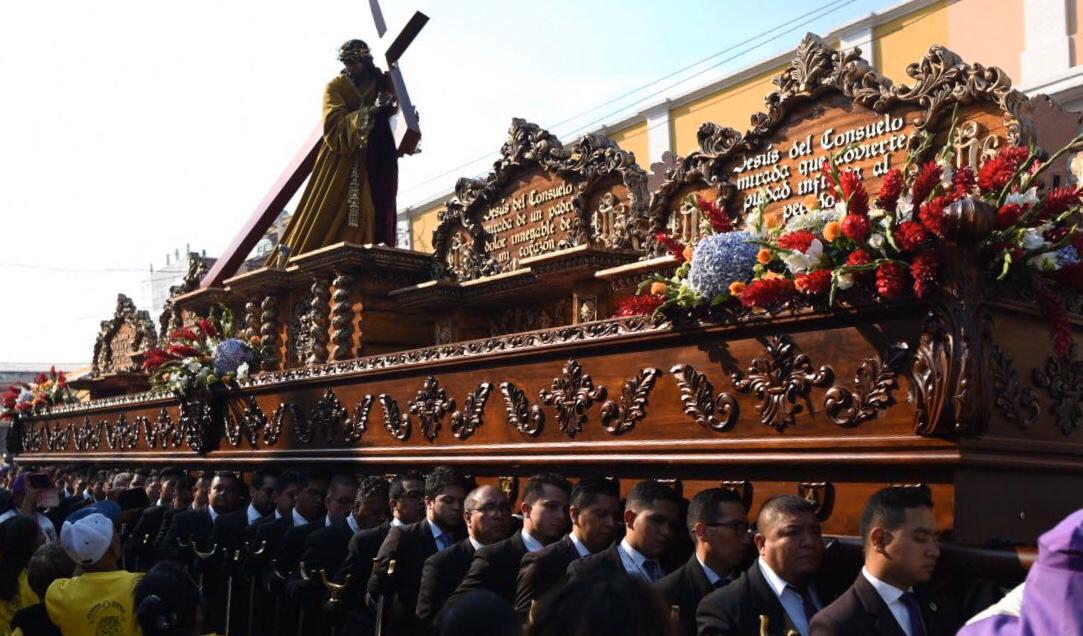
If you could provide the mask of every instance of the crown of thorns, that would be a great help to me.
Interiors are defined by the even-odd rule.
[[[365,57],[371,56],[370,50],[367,44],[361,40],[354,39],[346,42],[339,48],[338,59],[343,63],[359,61]]]

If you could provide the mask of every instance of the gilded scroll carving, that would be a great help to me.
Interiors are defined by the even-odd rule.
[[[814,513],[818,520],[822,522],[827,520],[831,515],[835,498],[835,489],[833,483],[829,482],[800,482],[797,488],[797,494],[813,505],[814,509]]]
[[[550,389],[542,389],[539,393],[539,401],[557,410],[557,421],[561,431],[571,437],[580,431],[587,420],[586,412],[596,401],[605,402],[608,390],[602,385],[595,387],[590,376],[583,373],[582,367],[578,361],[571,359],[565,365],[561,376],[553,379]]]
[[[385,426],[390,434],[396,439],[403,441],[407,440],[411,433],[411,423],[409,414],[402,413],[398,404],[392,397],[387,394],[380,394],[378,398],[383,409],[385,418]]]
[[[239,447],[243,437],[241,419],[233,416],[233,414],[227,411],[224,415],[223,428],[227,443],[234,448]]]
[[[835,424],[845,427],[853,427],[876,417],[895,402],[892,392],[897,386],[897,371],[906,356],[906,348],[898,347],[889,352],[887,362],[882,361],[879,356],[863,360],[855,372],[853,389],[840,385],[835,385],[826,392],[824,402],[825,412]]]
[[[468,395],[464,401],[464,407],[462,411],[455,411],[451,417],[451,429],[453,434],[457,439],[464,440],[472,436],[483,423],[482,416],[489,395],[494,387],[491,383],[483,382]]]
[[[504,382],[500,386],[505,402],[508,424],[525,435],[536,436],[540,433],[544,424],[544,412],[539,405],[531,405],[528,397],[524,391],[512,383]]]
[[[713,384],[708,380],[705,374],[697,372],[690,364],[672,366],[670,373],[675,377],[681,396],[681,400],[685,413],[701,426],[718,432],[730,430],[739,418],[739,403],[731,393],[722,392],[715,396]]]
[[[973,413],[977,400],[975,393],[978,387],[973,377],[976,365],[974,359],[976,327],[962,315],[963,308],[955,303],[937,308],[928,315],[914,355],[910,373],[909,399],[914,408],[914,432],[921,435],[936,435],[953,434],[965,431],[981,418]]]
[[[324,363],[327,359],[327,350],[329,319],[328,321],[330,293],[327,280],[321,277],[315,277],[310,290],[311,296],[307,318],[308,351],[305,357],[308,364]]]
[[[992,346],[990,354],[994,399],[994,403],[1008,422],[1022,429],[1027,429],[1034,425],[1040,416],[1040,408],[1038,394],[1031,388],[1023,388],[1020,384],[1017,372],[1012,361],[997,344]]]
[[[332,346],[330,360],[342,360],[352,358],[353,354],[352,340],[353,336],[353,314],[350,301],[350,287],[353,281],[352,277],[345,273],[338,273],[332,282],[334,289],[331,299],[332,303],[330,324],[332,332]]]
[[[795,423],[795,415],[803,410],[803,405],[798,402],[799,398],[807,398],[812,386],[825,387],[830,385],[834,377],[832,367],[824,365],[815,370],[808,355],[801,352],[789,335],[767,337],[765,355],[754,358],[745,375],[735,376],[733,382],[734,389],[744,393],[751,393],[758,401],[757,407],[763,424],[780,431]]]
[[[448,397],[445,390],[441,387],[435,377],[429,375],[424,382],[422,389],[417,392],[415,398],[408,402],[408,412],[417,417],[424,437],[430,441],[434,441],[445,418],[455,410],[455,400]]]
[[[1046,389],[1054,403],[1051,410],[1055,417],[1057,426],[1065,435],[1069,435],[1081,426],[1083,415],[1083,361],[1075,359],[1075,348],[1074,345],[1066,356],[1049,355],[1044,368],[1035,368],[1033,372],[1034,384],[1040,388]]]
[[[651,367],[641,370],[638,375],[625,381],[619,403],[610,399],[602,405],[600,413],[603,429],[607,432],[613,434],[621,434],[632,430],[641,421],[646,417],[646,412],[649,396],[662,373],[660,369]]]
[[[351,444],[355,443],[360,440],[363,434],[367,431],[369,418],[374,401],[373,396],[366,394],[358,403],[351,414],[345,421],[343,428],[344,439],[346,443]]]
[[[47,422],[43,427],[46,448],[51,452],[56,452],[66,450],[69,444],[72,434],[73,425],[63,425],[58,423],[54,426],[50,426]]]

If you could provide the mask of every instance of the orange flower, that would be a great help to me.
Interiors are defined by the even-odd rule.
[[[746,283],[740,281],[736,281],[730,284],[729,289],[730,295],[734,296],[738,296],[744,291],[747,286]]]
[[[692,245],[689,245],[684,248],[683,255],[686,262],[691,262],[694,254],[694,250]]]
[[[842,229],[841,222],[833,221],[826,224],[823,229],[823,236],[828,242],[832,242],[840,236]]]
[[[767,280],[776,279],[780,279],[784,277],[776,272],[767,272],[761,277],[764,279],[769,279]]]
[[[770,249],[766,248],[761,248],[757,255],[757,260],[759,264],[764,265],[768,264],[772,259],[773,254]]]
[[[802,292],[806,290],[808,281],[806,276],[799,276],[795,278],[794,285],[796,289]]]
[[[664,295],[667,289],[667,285],[663,282],[657,281],[652,283],[649,289],[649,293],[652,295]]]

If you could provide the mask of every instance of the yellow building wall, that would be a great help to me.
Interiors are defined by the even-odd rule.
[[[412,238],[412,250],[431,254],[434,250],[432,244],[432,234],[438,223],[438,214],[446,208],[445,204],[441,203],[415,214],[410,220],[410,227]]]
[[[932,44],[942,44],[950,48],[948,3],[942,0],[922,9],[875,27],[873,31],[875,66],[884,75],[896,82],[909,82],[905,71],[908,65],[923,59]]]
[[[786,66],[781,66],[750,79],[694,101],[677,107],[671,110],[670,115],[671,132],[674,150],[677,155],[684,156],[698,148],[697,131],[704,122],[711,122],[735,129],[743,133],[750,127],[750,118],[753,113],[765,110],[763,98],[775,89],[772,81]]]
[[[631,152],[635,157],[636,163],[645,170],[649,171],[649,153],[648,132],[646,120],[618,131],[607,132],[607,136],[624,150]]]
[[[986,67],[997,66],[1006,72],[1016,87],[1021,83],[1021,54],[1025,45],[1024,20],[1024,0],[996,0],[996,11],[989,11],[989,0],[957,0],[948,6],[949,28],[949,37],[941,43],[961,56],[968,63],[979,63]]]

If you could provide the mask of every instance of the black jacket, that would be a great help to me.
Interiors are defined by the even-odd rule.
[[[469,539],[464,539],[445,550],[435,553],[424,561],[416,608],[417,619],[425,626],[430,626],[445,603],[458,587],[471,566],[476,551]]]
[[[516,584],[515,609],[521,614],[528,614],[532,600],[540,599],[564,586],[568,579],[567,571],[570,564],[580,558],[579,554],[570,536],[567,536],[537,552],[529,552],[523,556]]]
[[[781,603],[762,574],[757,560],[736,580],[722,588],[714,591],[703,598],[696,613],[696,620],[699,636],[741,636],[760,633],[760,615],[768,618],[768,635],[773,636],[782,636],[795,628]]]
[[[859,574],[853,585],[835,601],[821,610],[814,618],[810,626],[810,634],[817,636],[905,636],[905,632],[898,623],[891,611],[872,585],[863,575]],[[919,601],[926,631],[929,636],[953,635],[963,624],[962,618],[954,608],[954,604],[949,602],[937,602],[936,595],[928,588],[919,588],[914,590]]]
[[[523,556],[528,552],[522,538],[522,531],[518,530],[510,537],[490,545],[484,546],[475,552],[469,569],[455,592],[456,596],[476,589],[487,589],[503,597],[510,603],[514,601],[517,580]]]
[[[61,631],[51,620],[46,610],[44,603],[39,603],[18,610],[12,617],[10,627],[12,631],[16,628],[21,629],[24,636],[63,636]]]
[[[124,544],[124,558],[125,568],[131,571],[147,571],[154,563],[154,555],[155,541],[164,523],[165,518],[174,514],[175,510],[172,505],[150,506],[144,510],[134,525],[128,539]]]
[[[567,575],[569,579],[580,577],[599,572],[627,574],[618,547],[620,543],[615,543],[604,551],[570,562],[567,569]]]
[[[193,546],[202,552],[210,551],[215,544],[214,535],[214,523],[207,508],[179,511],[170,516],[168,520],[164,519],[155,544],[155,553],[158,560],[176,560],[186,564],[193,563],[194,555]]]
[[[672,573],[656,582],[655,586],[666,601],[668,607],[678,606],[680,614],[680,622],[683,633],[689,636],[696,636],[696,611],[701,600],[708,594],[715,589],[709,582],[706,574],[696,555],[694,553],[685,564]]]

